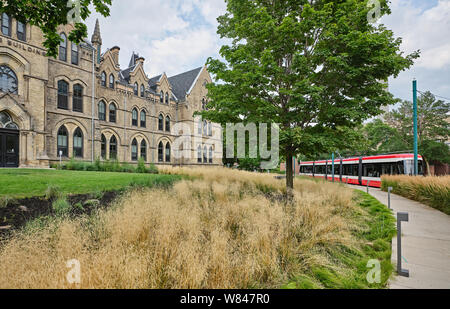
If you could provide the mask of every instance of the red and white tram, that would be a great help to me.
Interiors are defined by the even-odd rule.
[[[369,186],[381,188],[381,176],[386,175],[414,175],[414,154],[389,154],[385,155],[335,159],[334,163],[334,177],[336,182],[341,182],[350,184],[366,186],[369,180]],[[300,162],[300,175],[326,179],[332,181],[332,170],[333,160],[321,160],[323,161]],[[419,174],[423,176],[423,158],[419,155]]]

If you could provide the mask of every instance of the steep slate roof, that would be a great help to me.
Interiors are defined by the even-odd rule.
[[[159,81],[162,75],[161,73],[160,75],[153,77],[149,79],[149,85],[151,89],[156,90],[156,85],[158,81]]]
[[[188,91],[189,91],[193,84],[196,79],[203,68],[204,67],[200,67],[193,70],[168,78],[169,81],[172,86],[172,90],[175,96],[180,100],[186,99],[185,98]]]
[[[138,56],[140,55],[133,52],[131,57],[130,62],[128,67],[132,67],[136,65],[137,59],[141,58]]]

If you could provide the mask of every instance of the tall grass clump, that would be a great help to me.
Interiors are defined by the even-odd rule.
[[[332,287],[355,288],[367,287],[365,264],[370,257],[364,253],[368,240],[360,238],[366,234],[371,235],[374,249],[378,235],[370,233],[374,215],[369,213],[372,206],[361,207],[353,190],[331,183],[317,183],[305,180],[295,182],[294,198],[288,204],[284,199],[284,182],[272,176],[218,169],[169,169],[164,172],[191,176],[186,180],[180,181],[169,187],[161,185],[151,189],[137,189],[126,194],[111,208],[97,211],[94,215],[75,218],[64,218],[50,222],[44,229],[21,231],[0,248],[0,288],[167,288],[171,289],[236,288],[280,288],[291,282],[288,287],[304,287],[327,288]],[[65,263],[76,258],[81,264],[81,284],[71,285],[65,280],[68,270]]]
[[[438,210],[450,215],[450,176],[433,177],[411,176],[384,176],[382,179],[382,190],[387,191],[388,187],[392,187],[394,193],[405,197],[428,205]]]
[[[94,162],[94,163],[78,161],[73,158],[66,162],[61,165],[53,164],[52,163],[52,167],[62,170],[81,171],[113,172],[126,173],[143,173],[158,174],[158,169],[154,164],[150,164],[148,168],[145,162],[141,157],[138,162],[136,166],[128,163],[121,163],[116,160],[110,160],[102,162],[98,157]]]

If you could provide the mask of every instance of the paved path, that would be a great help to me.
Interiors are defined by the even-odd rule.
[[[409,212],[409,222],[402,222],[402,255],[404,259],[401,267],[410,271],[410,278],[396,276],[390,281],[390,289],[450,289],[450,216],[436,210],[420,203],[392,194],[391,197],[391,207],[393,208],[395,215],[399,212]],[[378,189],[370,188],[369,190],[370,194],[386,205],[388,204],[388,194]],[[397,237],[394,237],[393,244],[392,262],[397,266]],[[352,187],[366,191],[365,187],[352,186]]]

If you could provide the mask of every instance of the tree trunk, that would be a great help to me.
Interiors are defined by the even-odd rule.
[[[287,191],[293,190],[293,157],[292,153],[289,152],[291,151],[287,151],[286,160],[286,183]]]

